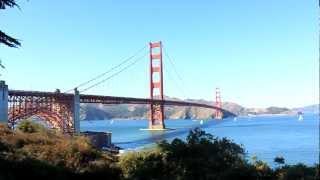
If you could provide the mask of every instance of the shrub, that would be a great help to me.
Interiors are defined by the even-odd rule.
[[[119,166],[122,171],[125,178],[128,179],[146,180],[151,179],[171,179],[174,177],[171,171],[167,169],[166,165],[168,165],[163,158],[162,154],[158,151],[152,150],[145,150],[147,151],[135,152],[127,153],[121,157],[119,162]]]
[[[282,169],[277,169],[277,176],[279,180],[314,180],[319,178],[319,176],[317,174],[318,168],[319,170],[319,165],[317,165],[314,167],[309,167],[303,164],[299,163],[300,164],[292,165],[287,165],[281,168]]]
[[[253,160],[252,164],[255,169],[256,177],[258,179],[273,179],[274,175],[274,173],[272,169],[268,166],[268,164],[260,160],[255,156],[253,157],[252,158],[252,162]]]
[[[44,126],[34,122],[31,122],[33,121],[28,119],[26,120],[22,120],[24,121],[20,122],[17,128],[21,131],[25,133],[32,133],[39,132],[43,132],[45,131],[45,127]]]
[[[106,154],[94,148],[86,137],[80,136],[71,136],[48,130],[42,127],[29,122],[25,122],[21,124],[19,131],[12,131],[4,126],[0,126],[0,158],[8,162],[12,162],[14,165],[22,163],[30,163],[30,166],[38,166],[33,162],[37,162],[45,164],[50,164],[50,167],[61,169],[64,171],[72,172],[76,176],[80,176],[93,177],[96,173],[102,176],[109,176],[109,175],[115,179],[121,175],[118,168],[113,165],[116,159],[115,157]],[[43,172],[39,171],[39,174],[46,172],[44,169]],[[0,179],[2,174],[0,173]]]

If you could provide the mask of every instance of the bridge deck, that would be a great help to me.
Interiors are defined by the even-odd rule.
[[[206,108],[220,110],[224,113],[226,113],[230,115],[234,115],[234,114],[224,109],[222,109],[212,105],[192,102],[175,100],[163,100],[144,98],[121,97],[113,96],[90,95],[89,95],[81,94],[80,97],[80,103],[91,103],[112,104],[141,104],[162,103],[163,105],[176,106],[189,106]],[[9,90],[9,96],[23,96],[42,97],[61,98],[59,99],[64,98],[68,99],[73,98],[74,94],[68,93],[49,92],[33,91],[10,90]]]

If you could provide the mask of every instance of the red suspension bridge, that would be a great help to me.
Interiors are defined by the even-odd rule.
[[[137,62],[135,61],[119,71],[81,91],[80,95],[78,88],[88,84],[97,80],[110,72],[110,70],[101,74],[88,81],[81,84],[73,89],[74,93],[70,93],[71,90],[63,93],[59,91],[53,92],[28,91],[18,90],[9,90],[4,81],[0,81],[0,121],[7,123],[12,129],[21,120],[31,117],[36,117],[47,122],[52,127],[68,133],[80,133],[80,103],[87,103],[114,104],[150,104],[149,123],[149,130],[161,130],[165,129],[165,121],[164,106],[192,106],[196,107],[209,108],[213,110],[213,115],[215,119],[221,119],[227,116],[234,116],[234,114],[222,108],[220,91],[217,87],[216,92],[216,99],[214,105],[196,103],[192,102],[176,100],[166,100],[164,97],[163,60],[163,47],[161,42],[157,42],[155,43],[149,43],[149,49],[150,63],[149,67],[150,71],[150,98],[143,98],[121,97],[111,96],[91,95],[81,94],[83,92],[96,86],[104,82],[120,73]],[[111,69],[112,70],[120,66],[129,61],[133,57],[131,57]]]

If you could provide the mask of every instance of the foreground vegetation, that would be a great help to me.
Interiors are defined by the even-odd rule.
[[[151,179],[181,180],[196,179],[244,179],[248,180],[253,179],[277,179],[281,180],[292,179],[319,179],[319,166],[308,167],[302,164],[292,165],[285,165],[284,158],[278,157],[274,161],[278,163],[278,167],[274,169],[270,168],[267,164],[254,158],[252,162],[247,161],[245,155],[245,150],[240,146],[227,139],[219,139],[198,129],[191,131],[186,140],[175,139],[170,143],[164,141],[158,144],[155,148],[138,152],[127,153],[119,157],[99,151],[92,147],[88,139],[80,136],[70,136],[61,134],[52,130],[48,130],[38,125],[25,120],[16,131],[9,130],[5,125],[0,125],[0,179],[9,179],[35,178],[58,179],[85,178],[124,179],[148,180]]]

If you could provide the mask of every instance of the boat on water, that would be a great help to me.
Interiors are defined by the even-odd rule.
[[[256,114],[252,114],[248,113],[247,116],[250,117],[256,117],[257,115]]]
[[[200,126],[201,125],[204,123],[202,119],[200,122]]]
[[[303,112],[299,111],[297,114],[298,116],[298,120],[301,121],[303,120]]]

